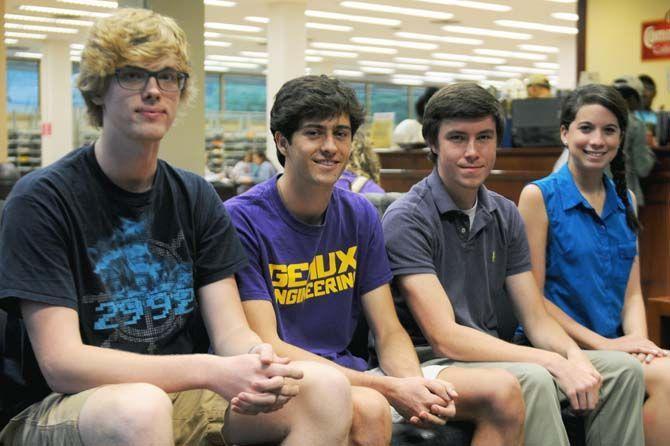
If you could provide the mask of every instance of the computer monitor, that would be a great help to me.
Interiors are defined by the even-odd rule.
[[[561,98],[529,98],[514,100],[511,104],[512,138],[512,143],[513,147],[561,147],[560,132],[560,120]]]

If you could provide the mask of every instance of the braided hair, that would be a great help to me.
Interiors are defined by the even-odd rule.
[[[626,102],[619,92],[614,87],[598,84],[590,84],[578,88],[569,94],[563,102],[560,119],[562,127],[567,129],[574,120],[578,111],[582,106],[594,104],[602,106],[614,114],[621,130],[621,142],[623,143],[628,122],[628,111]],[[626,179],[626,155],[623,151],[623,147],[619,147],[616,155],[611,162],[610,167],[617,194],[625,206],[627,226],[635,233],[639,233],[641,226],[629,197]]]

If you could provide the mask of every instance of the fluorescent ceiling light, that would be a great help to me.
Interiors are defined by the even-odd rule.
[[[395,69],[391,68],[377,67],[367,66],[363,66],[362,68],[361,66],[361,71],[366,72],[364,73],[379,74],[391,74],[395,73]]]
[[[351,32],[353,29],[353,27],[344,25],[339,25],[320,23],[312,22],[308,22],[304,25],[309,29],[314,29],[334,31],[343,32]]]
[[[308,62],[321,62],[323,61],[323,57],[317,56],[305,56],[305,61]]]
[[[391,14],[400,14],[404,15],[428,18],[436,20],[448,20],[453,18],[455,14],[436,11],[412,8],[394,6],[390,5],[355,1],[341,1],[340,6],[347,8],[358,9]]]
[[[463,74],[476,74],[481,75],[498,77],[511,78],[520,77],[520,73],[508,72],[504,72],[492,70],[476,69],[469,69],[465,68],[460,70]]]
[[[28,5],[20,5],[19,10],[25,11],[67,16],[90,17],[100,18],[109,16],[109,13],[105,13],[89,11],[71,9],[67,8],[59,8],[42,6]]]
[[[359,64],[363,66],[375,67],[392,68],[413,71],[425,71],[429,69],[428,65],[407,64],[377,61],[367,61],[359,61]]]
[[[70,48],[74,50],[82,50],[84,49],[84,45],[82,44],[72,43],[74,44],[70,44]]]
[[[66,25],[75,26],[92,26],[94,22],[90,21],[68,19],[64,19],[48,17],[33,16],[14,14],[5,14],[5,20],[13,20],[34,22],[45,23],[50,23]]]
[[[236,6],[237,3],[233,1],[221,0],[204,0],[204,4],[207,5],[211,6],[228,7],[232,7]]]
[[[326,50],[306,49],[305,52],[308,55],[312,55],[329,57],[340,58],[357,58],[359,54],[351,52],[335,51]]]
[[[393,48],[384,48],[364,46],[345,44],[334,43],[326,42],[313,42],[309,45],[315,48],[320,49],[360,52],[366,52],[380,54],[396,54],[397,50]]]
[[[530,60],[547,60],[547,54],[540,54],[520,52],[509,51],[501,50],[478,48],[473,50],[474,53],[482,55],[491,56],[495,56],[511,58]]]
[[[520,44],[516,46],[522,50],[529,51],[549,53],[559,53],[559,47],[548,46],[529,44]]]
[[[25,58],[36,59],[40,59],[42,58],[42,54],[43,53],[18,51],[13,54],[16,57]]]
[[[542,23],[530,22],[511,20],[495,20],[494,23],[500,26],[511,27],[516,28],[537,30],[541,31],[564,34],[577,34],[578,32],[577,28],[571,27],[551,25],[546,24]]]
[[[207,38],[218,38],[222,36],[221,33],[213,32],[209,31],[205,31],[204,33],[204,37]]]
[[[561,20],[574,21],[578,21],[579,19],[579,15],[574,13],[573,13],[556,12],[551,14],[552,17]]]
[[[5,34],[6,37],[22,38],[27,39],[32,39],[43,40],[47,38],[46,34],[34,33],[14,32],[10,31],[6,31]]]
[[[55,27],[38,25],[34,25],[11,23],[5,23],[5,28],[8,29],[27,31],[34,31],[49,32],[63,34],[77,34],[78,30],[74,28]]]
[[[420,40],[433,41],[431,42],[437,41],[449,43],[459,44],[474,45],[479,45],[483,44],[483,41],[479,39],[466,38],[451,36],[443,36],[424,34],[405,32],[397,32],[393,34],[397,37]]]
[[[521,73],[544,74],[555,74],[555,70],[529,67],[515,66],[503,65],[505,66],[497,66],[496,69],[502,71],[514,72]]]
[[[208,66],[221,66],[233,68],[252,69],[257,69],[261,67],[257,64],[236,62],[220,61],[205,60],[205,64]]]
[[[396,78],[392,78],[391,83],[399,85],[405,85],[416,86],[423,85],[424,81],[420,79],[410,79]]]
[[[475,1],[459,0],[415,0],[427,3],[438,4],[442,5],[455,6],[474,9],[486,10],[502,12],[510,11],[513,8],[509,7],[511,6],[492,3]]]
[[[73,62],[79,62],[81,61],[81,57],[79,56],[70,56],[70,61]]]
[[[222,55],[208,55],[206,60],[220,61],[227,62],[241,62],[258,64],[262,65],[266,65],[269,61],[265,58],[257,58],[236,56]]]
[[[205,22],[205,28],[210,28],[220,30],[224,30],[244,32],[250,32],[254,33],[263,31],[263,29],[259,27],[255,26],[243,25],[224,23],[218,22]]]
[[[556,70],[560,68],[560,67],[558,63],[546,62],[537,62],[533,64],[533,65],[538,68],[551,69]]]
[[[441,59],[460,61],[480,63],[487,64],[501,64],[505,63],[505,59],[500,58],[488,57],[466,55],[447,53],[433,53],[432,56],[436,58]]]
[[[453,61],[442,60],[426,59],[410,58],[402,57],[396,57],[393,59],[397,62],[413,64],[422,64],[439,66],[450,67],[463,67],[467,64],[465,62]]]
[[[348,70],[336,69],[332,71],[335,76],[354,77],[361,77],[365,74],[364,73],[360,71]]]
[[[250,36],[246,35],[234,34],[224,33],[220,33],[218,37],[230,40],[234,40],[254,42],[265,44],[267,40],[265,37]]]
[[[114,9],[118,7],[118,3],[116,1],[96,0],[58,0],[58,2],[63,3],[75,4],[89,6],[98,7],[103,8]]]
[[[244,17],[244,20],[251,22],[258,23],[266,24],[270,22],[270,20],[268,17],[254,16],[248,16]]]
[[[377,45],[395,47],[415,49],[424,50],[433,50],[438,48],[438,44],[396,40],[388,39],[377,38],[361,37],[353,37],[349,40],[355,43]]]
[[[337,20],[343,20],[351,22],[364,23],[387,26],[400,26],[402,22],[400,20],[375,17],[362,16],[345,14],[314,10],[306,10],[305,15],[309,17]]]
[[[446,78],[466,80],[484,80],[487,76],[480,74],[468,74],[460,73],[440,72],[428,71],[425,76],[432,78]]]
[[[447,25],[440,28],[444,31],[467,34],[513,39],[520,40],[528,40],[532,38],[532,35],[524,33],[519,33],[496,30],[481,28],[468,27],[455,25]]]
[[[217,66],[207,65],[205,67],[205,71],[208,72],[226,72],[230,71],[230,68],[221,66]]]
[[[12,38],[7,38],[3,40],[6,45],[12,45],[18,43],[18,39]]]
[[[241,51],[240,54],[247,57],[263,58],[267,59],[269,56],[267,52],[247,51]]]
[[[206,40],[205,39],[204,44],[205,46],[216,47],[229,47],[233,44],[230,42]]]

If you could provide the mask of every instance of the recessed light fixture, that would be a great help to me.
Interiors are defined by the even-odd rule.
[[[537,62],[533,64],[533,65],[538,68],[551,69],[556,70],[560,68],[560,67],[558,63],[546,62]]]
[[[270,20],[268,17],[254,16],[248,16],[244,17],[244,20],[251,22],[258,23],[266,24],[270,22]]]
[[[210,60],[205,59],[205,64],[212,66],[220,66],[232,68],[251,69],[258,69],[261,67],[257,64],[237,62],[222,61]]]
[[[446,25],[441,28],[442,30],[450,32],[468,34],[483,36],[487,36],[520,40],[528,40],[533,37],[531,34],[511,32],[498,30],[460,26],[456,25]]]
[[[506,62],[506,60],[501,58],[489,57],[475,56],[458,54],[446,53],[433,53],[432,56],[439,59],[451,60],[460,61],[480,63],[487,64],[502,64]]]
[[[235,34],[225,33],[220,33],[218,37],[228,40],[235,40],[253,42],[264,44],[268,41],[265,37],[261,37],[246,35]]]
[[[54,27],[50,26],[34,25],[25,24],[9,23],[5,23],[5,28],[8,29],[26,31],[34,31],[49,32],[63,34],[74,34],[78,33],[78,30],[74,28]]]
[[[205,31],[204,33],[204,37],[207,38],[217,38],[221,37],[221,33],[213,32],[209,31]]]
[[[73,62],[81,62],[81,57],[79,56],[70,56],[70,61]]]
[[[314,62],[316,63],[321,62],[323,61],[323,57],[317,56],[305,56],[305,59],[303,59],[307,62]]]
[[[64,25],[77,26],[93,26],[93,21],[78,20],[72,19],[63,19],[57,18],[36,16],[32,16],[16,14],[5,14],[5,20],[13,20],[33,22],[44,23],[51,23]]]
[[[114,9],[118,7],[118,3],[116,1],[96,0],[58,0],[58,2],[63,3],[75,4],[103,8]]]
[[[470,69],[464,68],[459,71],[465,74],[472,74],[490,76],[498,77],[511,78],[520,77],[521,73],[509,72],[503,72],[494,70],[474,69]]]
[[[219,41],[205,40],[204,43],[205,46],[216,47],[229,47],[233,44],[231,42]]]
[[[578,21],[579,19],[579,15],[574,13],[573,13],[556,12],[551,14],[552,17],[561,20],[574,21]]]
[[[523,52],[518,52],[501,50],[478,48],[473,50],[474,53],[482,55],[491,56],[495,56],[511,58],[530,60],[546,60],[548,55],[544,54],[540,54]]]
[[[365,74],[361,71],[349,70],[337,69],[333,70],[333,72],[334,76],[352,77],[361,77]]]
[[[344,32],[351,32],[353,29],[353,27],[344,25],[339,25],[322,23],[312,22],[307,22],[305,25],[306,28],[311,29],[327,30],[331,31]]]
[[[415,0],[427,3],[438,4],[451,6],[455,6],[474,9],[486,10],[502,12],[510,11],[513,8],[509,7],[511,6],[492,3],[475,1],[459,0]]]
[[[340,4],[341,7],[379,12],[391,14],[400,14],[404,15],[428,18],[436,20],[448,20],[453,18],[455,14],[429,10],[394,6],[383,4],[371,3],[355,1],[341,1]]]
[[[434,42],[437,41],[449,43],[472,45],[479,45],[483,44],[483,41],[479,39],[457,37],[453,36],[442,36],[416,33],[404,32],[397,32],[393,34],[397,37],[410,39],[423,40]]]
[[[20,5],[19,10],[32,12],[36,12],[50,14],[67,16],[90,17],[100,18],[109,16],[109,13],[105,13],[90,11],[78,10],[66,8],[59,8],[42,6],[30,5]]]
[[[222,30],[234,31],[255,33],[263,31],[263,29],[257,26],[243,25],[234,24],[217,22],[205,22],[204,24],[205,28],[209,28],[213,29]]]
[[[246,51],[241,51],[240,54],[247,57],[262,58],[263,58],[267,59],[269,56],[267,52]]]
[[[396,57],[393,59],[397,62],[413,64],[420,64],[440,66],[447,67],[463,67],[467,64],[465,62],[457,61],[438,60],[430,59],[407,58],[405,57]]]
[[[312,55],[329,57],[340,58],[358,58],[358,53],[340,51],[322,50],[310,49],[306,49],[305,52],[308,55]]]
[[[505,65],[501,66],[496,66],[496,70],[511,72],[523,73],[542,74],[555,74],[555,70],[549,69],[545,69],[532,67],[514,66]]]
[[[262,65],[267,65],[268,62],[266,58],[257,58],[237,56],[223,55],[209,55],[206,59],[225,62],[240,62],[257,64]]]
[[[5,38],[4,41],[6,45],[11,45],[16,44],[18,43],[18,39],[12,38]]]
[[[334,43],[326,42],[313,42],[309,45],[314,48],[321,49],[341,51],[365,52],[381,54],[396,54],[397,50],[393,48],[385,48],[365,46],[345,44]]]
[[[548,46],[529,44],[520,44],[516,46],[519,48],[526,51],[530,51],[548,53],[558,53],[560,48],[552,46]]]
[[[438,48],[438,44],[407,41],[377,38],[361,37],[353,37],[349,40],[355,43],[395,47],[424,50],[433,50]]]
[[[237,3],[233,1],[221,0],[204,0],[204,5],[223,7],[233,7],[237,5]]]
[[[377,74],[391,74],[395,73],[395,69],[391,68],[378,67],[368,66],[363,66],[360,70],[366,73]]]
[[[363,66],[377,67],[392,68],[404,70],[415,71],[425,71],[429,69],[429,65],[410,64],[396,63],[377,61],[359,61],[359,64]]]
[[[226,72],[230,71],[230,68],[221,66],[205,65],[205,71],[208,72]]]
[[[309,17],[337,20],[343,20],[351,22],[364,23],[386,26],[400,26],[402,22],[400,20],[383,18],[344,14],[317,10],[306,10],[305,15]]]
[[[83,50],[85,46],[82,44],[72,43],[74,44],[70,44],[70,48],[74,50]]]
[[[461,73],[441,72],[430,71],[426,72],[426,77],[437,78],[446,78],[466,80],[482,80],[486,78],[486,76],[481,74],[469,74]]]
[[[34,52],[18,51],[13,53],[14,57],[24,58],[37,59],[41,59],[43,55],[41,54],[43,53]]]
[[[46,34],[36,33],[15,32],[11,31],[6,31],[5,33],[5,37],[21,38],[26,39],[30,39],[43,40],[47,38]]]
[[[542,23],[530,22],[511,20],[495,20],[494,23],[500,26],[516,28],[536,30],[547,32],[557,33],[564,34],[577,34],[579,29],[572,27],[550,25]]]

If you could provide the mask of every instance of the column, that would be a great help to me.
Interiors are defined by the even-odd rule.
[[[119,2],[119,7],[144,7],[166,16],[173,18],[185,32],[189,45],[189,56],[194,75],[189,81],[191,88],[197,93],[188,106],[181,104],[179,114],[171,129],[161,143],[159,157],[167,161],[172,165],[198,174],[203,176],[205,165],[205,108],[204,95],[205,91],[204,52],[204,29],[205,9],[203,1],[189,1],[186,8],[184,0],[123,0]]]
[[[7,154],[8,136],[6,100],[7,96],[6,83],[6,47],[4,41],[5,30],[4,27],[4,20],[0,20],[0,98],[3,100],[0,100],[0,163],[7,161]],[[5,0],[0,0],[0,17],[4,17],[5,11]]]
[[[270,130],[270,112],[275,94],[286,81],[304,75],[306,66],[305,59],[306,37],[305,18],[306,0],[268,0],[270,21],[268,25],[267,38],[268,62],[266,82],[267,104],[267,125],[268,129],[267,150],[267,156],[275,165],[279,166],[276,155],[276,149]]]
[[[40,103],[42,138],[41,140],[42,166],[46,166],[61,158],[74,148],[73,137],[73,119],[71,69],[69,42],[54,39],[50,39],[44,42],[42,58],[40,64]]]
[[[574,89],[577,85],[577,36],[573,35],[561,35],[559,44],[558,45],[559,50],[558,59],[559,66],[558,77],[558,83],[557,88],[564,89]]]

